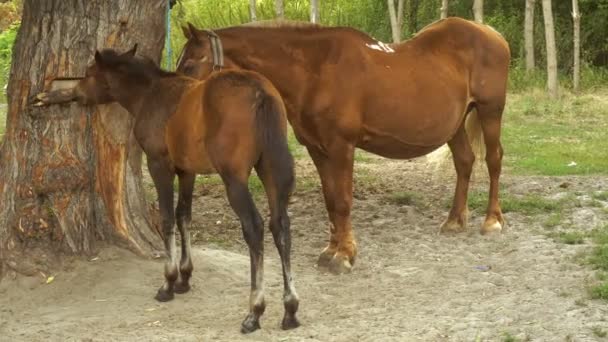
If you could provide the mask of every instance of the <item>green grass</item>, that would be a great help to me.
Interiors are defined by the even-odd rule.
[[[418,200],[418,196],[414,193],[409,192],[405,191],[400,191],[402,192],[397,192],[389,195],[388,194],[386,198],[388,202],[395,205],[404,206],[410,206],[415,205]]]
[[[605,137],[605,133],[608,129],[608,95],[605,91],[593,94],[584,94],[577,97],[571,94],[564,94],[559,100],[550,100],[541,89],[524,95],[511,95],[508,100],[504,116],[503,135],[503,144],[505,151],[505,165],[511,173],[542,175],[571,175],[608,174],[608,158],[604,155],[608,148],[608,141]]]
[[[595,299],[599,299],[608,300],[608,278],[606,275],[606,271],[608,271],[608,224],[590,233],[593,241],[594,241],[595,245],[588,258],[588,262],[596,269],[600,271],[597,276],[598,283],[593,286],[589,289],[590,296]]]
[[[553,213],[543,222],[543,226],[546,228],[554,228],[558,226],[562,223],[563,219],[563,214],[560,212],[555,212],[557,213]]]
[[[1,142],[3,135],[4,137],[6,122],[6,113],[7,107],[2,104],[0,104],[0,140]]]
[[[607,332],[600,327],[597,326],[592,328],[592,332],[593,332],[595,336],[602,338],[608,336],[608,332]]]
[[[585,234],[581,232],[576,231],[573,231],[569,232],[561,232],[559,233],[554,235],[554,238],[559,241],[563,243],[572,245],[579,244],[583,244],[584,242]]]
[[[570,201],[567,199],[556,200],[548,199],[538,195],[514,196],[504,192],[500,200],[503,213],[513,212],[517,212],[528,215],[537,215],[543,213],[561,211]],[[469,194],[468,204],[470,209],[478,211],[486,210],[487,204],[487,193],[474,191]]]

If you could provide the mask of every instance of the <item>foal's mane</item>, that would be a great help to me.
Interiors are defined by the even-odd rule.
[[[119,67],[121,72],[125,73],[131,77],[149,81],[152,80],[163,77],[168,77],[177,75],[176,73],[163,70],[151,59],[145,56],[139,56],[131,57],[127,55],[117,53],[114,49],[105,49],[99,52],[104,65],[110,67],[118,69]]]

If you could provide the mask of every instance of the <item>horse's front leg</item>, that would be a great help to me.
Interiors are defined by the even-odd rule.
[[[333,273],[338,274],[350,272],[354,263],[357,252],[355,239],[353,234],[350,214],[352,206],[353,190],[353,173],[354,145],[345,142],[333,144],[326,154],[311,147],[307,147],[318,171],[321,179],[326,206],[331,223],[329,244],[321,254],[318,261],[319,266],[326,267]]]
[[[168,259],[165,264],[165,283],[159,289],[155,298],[159,301],[164,302],[174,299],[174,284],[178,277],[178,271],[176,251],[175,230],[174,224],[175,222],[173,204],[173,181],[175,174],[167,161],[163,157],[148,156],[148,168],[155,185],[157,191],[165,248]]]
[[[45,106],[53,104],[65,103],[73,101],[77,99],[77,96],[75,88],[71,88],[69,89],[61,89],[48,92],[43,92],[36,95],[34,99],[32,105],[38,107]]]

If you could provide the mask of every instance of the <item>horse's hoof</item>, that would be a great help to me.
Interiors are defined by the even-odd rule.
[[[336,275],[350,273],[352,270],[352,265],[351,263],[346,257],[340,256],[337,253],[330,261],[328,266],[329,270],[331,273]]]
[[[502,230],[503,226],[499,221],[495,220],[491,221],[486,221],[482,226],[480,232],[482,235],[486,235],[495,233],[499,234]]]
[[[191,288],[190,284],[187,282],[183,282],[179,281],[175,283],[174,288],[174,293],[179,294],[183,294],[189,292],[189,291]]]
[[[444,234],[457,233],[461,233],[466,231],[466,224],[462,224],[455,220],[446,220],[441,224],[440,229],[440,233]]]
[[[156,300],[160,302],[167,302],[172,300],[173,298],[174,300],[174,295],[173,291],[167,291],[165,290],[161,287],[158,291],[155,297]]]
[[[317,262],[318,267],[320,267],[324,268],[329,267],[329,265],[334,256],[335,252],[331,252],[326,249],[320,254],[320,255]]]
[[[251,314],[249,314],[242,323],[241,326],[241,333],[246,334],[251,333],[261,328],[261,327],[257,318]]]
[[[294,329],[300,326],[300,323],[295,316],[285,316],[282,321],[281,327],[283,330],[287,330]]]

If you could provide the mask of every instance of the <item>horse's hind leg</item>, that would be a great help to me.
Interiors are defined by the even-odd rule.
[[[442,233],[451,232],[461,232],[467,229],[468,212],[467,205],[467,196],[472,169],[475,158],[465,131],[463,123],[456,134],[448,143],[451,150],[457,175],[456,189],[451,210],[447,219],[442,225],[440,229]]]
[[[263,255],[264,251],[263,240],[263,221],[253,201],[251,194],[248,189],[247,183],[248,173],[240,177],[220,172],[225,185],[230,204],[240,220],[244,237],[249,248],[250,254],[251,278],[250,312],[242,323],[241,332],[246,333],[252,332],[260,328],[259,320],[265,309],[263,278]]]
[[[159,301],[164,302],[173,299],[174,295],[174,284],[178,276],[175,240],[174,216],[173,201],[173,185],[174,173],[165,160],[158,158],[152,158],[148,157],[148,167],[156,188],[158,196],[160,214],[161,214],[164,242],[167,255],[169,259],[165,264],[165,284],[159,289],[155,298]]]
[[[190,288],[189,280],[191,277],[193,266],[191,258],[191,248],[189,228],[191,223],[192,203],[192,198],[195,176],[195,174],[182,172],[178,172],[179,182],[179,193],[178,202],[176,210],[176,218],[177,224],[181,237],[181,258],[179,266],[179,278],[176,283],[174,288],[174,292],[180,294],[188,292]]]
[[[296,317],[296,313],[299,306],[299,300],[291,273],[290,252],[291,254],[291,241],[290,220],[287,211],[287,207],[291,191],[293,187],[293,178],[291,174],[285,179],[280,179],[272,176],[272,168],[263,156],[256,167],[256,171],[263,182],[268,199],[271,215],[269,227],[272,233],[275,244],[281,260],[284,285],[284,293],[283,298],[285,311],[281,326],[283,330],[297,328],[300,324]]]
[[[492,106],[490,105],[478,106],[478,111],[484,138],[486,149],[486,161],[489,173],[490,179],[489,200],[487,209],[486,218],[481,228],[481,233],[484,234],[501,231],[505,223],[500,206],[498,197],[499,191],[499,179],[501,171],[503,153],[503,149],[500,141],[502,112],[504,107],[504,100],[497,105]]]

